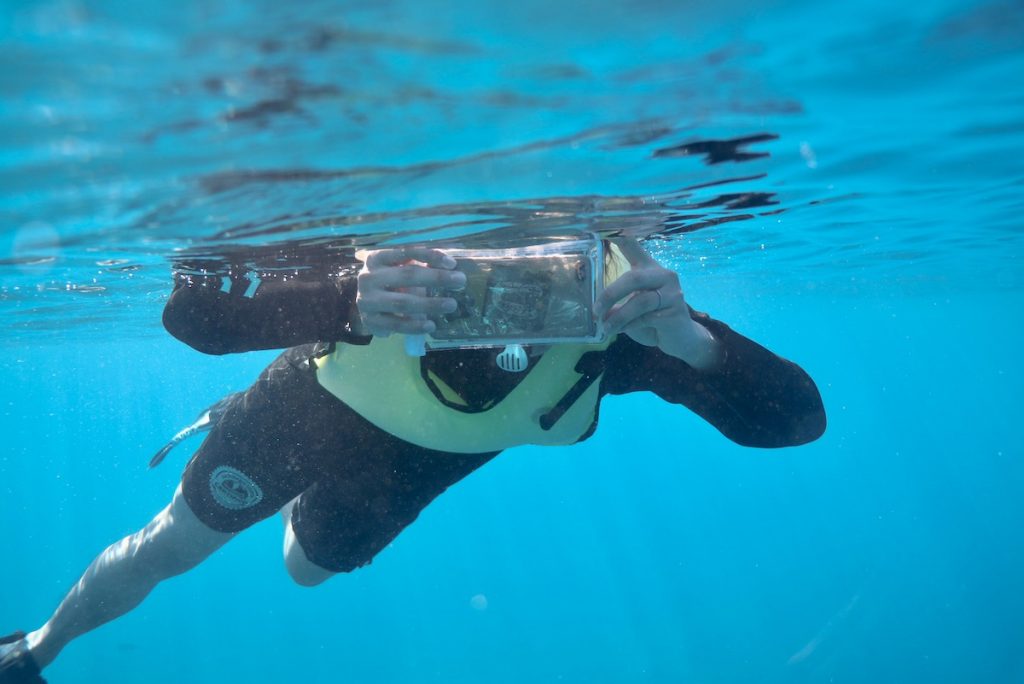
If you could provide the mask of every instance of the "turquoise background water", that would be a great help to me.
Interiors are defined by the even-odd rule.
[[[147,472],[148,457],[203,406],[250,383],[272,353],[205,358],[160,332],[172,250],[357,232],[399,234],[413,227],[455,231],[446,217],[484,217],[497,228],[523,221],[522,206],[558,202],[573,223],[623,222],[640,233],[691,229],[651,248],[679,272],[690,302],[804,367],[818,381],[829,415],[829,432],[812,446],[774,451],[737,448],[690,414],[645,395],[607,399],[596,437],[574,448],[512,450],[445,494],[368,567],[312,590],[292,586],[280,560],[280,521],[257,525],[192,573],[162,585],[136,612],[74,643],[46,673],[51,682],[305,681],[322,682],[1024,682],[1023,444],[1016,431],[1024,383],[1021,248],[1024,7],[1019,3],[943,3],[896,8],[889,3],[722,3],[712,8],[647,2],[603,7],[312,3],[300,10],[233,2],[167,5],[18,3],[4,5],[1,84],[2,201],[0,459],[0,633],[37,626],[100,548],[140,526],[168,501],[187,453]],[[769,157],[709,165],[701,155],[657,157],[658,148],[762,133],[780,136],[748,147]],[[330,225],[250,236],[250,228],[293,226],[304,211]],[[745,209],[728,192],[777,202]],[[260,66],[287,74],[262,80]]]

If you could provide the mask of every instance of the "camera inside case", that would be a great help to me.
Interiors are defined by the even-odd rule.
[[[429,295],[453,297],[457,303],[457,311],[434,318],[436,329],[426,340],[430,348],[464,348],[501,346],[509,344],[599,343],[604,337],[600,323],[594,320],[594,305],[603,283],[603,261],[601,240],[592,237],[557,240],[538,245],[504,249],[443,249],[457,261],[457,269],[466,273],[466,286],[460,290],[431,289]]]

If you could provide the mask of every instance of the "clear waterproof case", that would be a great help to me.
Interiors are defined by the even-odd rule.
[[[463,348],[501,346],[509,344],[542,344],[572,342],[600,342],[605,335],[593,315],[595,301],[603,285],[603,263],[601,241],[595,237],[553,242],[511,249],[486,250],[476,249],[443,249],[457,261],[457,268],[467,275],[467,283],[463,290],[432,289],[430,295],[453,297],[458,305],[457,311],[433,319],[438,328],[426,339],[429,348]]]

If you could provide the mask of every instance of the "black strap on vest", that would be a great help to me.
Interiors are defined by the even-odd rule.
[[[591,351],[583,354],[575,367],[575,371],[583,375],[558,402],[557,404],[544,414],[540,416],[539,423],[542,429],[546,431],[551,429],[604,371],[605,367],[604,351]]]
[[[550,430],[601,375],[605,369],[605,350],[584,352],[573,369],[582,376],[557,403],[539,418],[539,426],[546,431]],[[438,401],[447,407],[467,413],[483,412],[492,408],[502,400],[504,396],[489,399],[485,402],[476,405],[470,404],[458,404],[447,399],[430,374],[426,364],[421,360],[421,377]],[[516,379],[520,381],[535,368],[536,364],[531,364],[527,371]]]
[[[529,374],[535,366],[531,365],[523,373],[513,374],[499,370],[494,362],[493,351],[489,349],[466,350],[470,355],[446,350],[428,353],[420,359],[420,373],[423,381],[438,401],[447,407],[465,413],[479,413],[488,411],[505,399]],[[467,372],[463,367],[461,376],[446,377],[444,360],[445,356],[453,353],[467,359],[469,369],[476,368],[477,372]],[[469,391],[463,384],[467,382],[475,382],[479,385],[486,384],[495,391],[485,393]],[[459,401],[448,400],[435,379],[444,382],[458,397]],[[475,365],[482,362],[487,364],[486,370]]]
[[[479,413],[484,412],[492,408],[504,398],[489,398],[486,402],[477,404],[471,404],[459,396],[465,403],[459,403],[449,400],[435,381],[431,372],[421,360],[421,378],[437,400],[445,406],[452,409],[465,413]]]

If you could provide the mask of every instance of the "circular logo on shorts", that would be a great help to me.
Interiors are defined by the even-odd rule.
[[[226,508],[233,510],[240,510],[254,506],[262,500],[263,494],[259,486],[245,474],[234,468],[227,466],[220,466],[213,471],[210,477],[210,490],[217,503]]]

